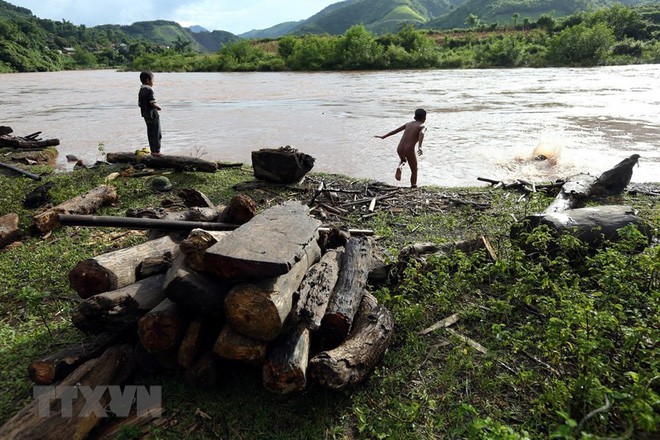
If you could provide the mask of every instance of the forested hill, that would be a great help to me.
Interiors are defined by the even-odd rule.
[[[361,24],[374,34],[383,34],[397,31],[404,24],[410,23],[418,27],[439,30],[467,27],[466,21],[477,19],[480,24],[513,24],[517,21],[522,22],[526,18],[531,21],[543,14],[548,14],[557,19],[581,11],[585,11],[614,4],[613,0],[346,0],[329,6],[313,16],[303,21],[283,23],[264,30],[255,30],[239,35],[244,38],[273,38],[288,34],[322,34],[341,35],[353,25]],[[627,5],[636,5],[652,2],[648,0],[621,0],[617,2]]]

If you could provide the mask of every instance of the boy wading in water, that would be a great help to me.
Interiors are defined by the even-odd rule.
[[[376,138],[384,139],[399,132],[403,131],[397,150],[400,160],[400,162],[396,170],[395,175],[395,180],[401,180],[402,169],[407,161],[411,170],[411,188],[417,188],[417,158],[415,154],[415,145],[418,144],[418,154],[422,156],[422,146],[425,128],[424,123],[426,119],[426,111],[423,109],[417,109],[414,116],[414,120],[405,124],[398,128],[382,136],[375,135]]]
[[[163,156],[160,152],[162,136],[158,111],[161,110],[156,101],[153,89],[153,73],[144,71],[140,75],[141,86],[138,95],[138,104],[141,110],[141,114],[146,123],[148,140],[151,153],[154,156]]]

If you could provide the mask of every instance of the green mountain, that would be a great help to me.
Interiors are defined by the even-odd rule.
[[[417,27],[438,30],[466,27],[466,19],[471,15],[478,17],[480,23],[486,24],[495,23],[504,24],[516,21],[522,22],[526,18],[534,21],[542,14],[551,14],[555,19],[578,12],[614,4],[615,0],[345,0],[331,5],[306,20],[280,24],[264,30],[254,30],[239,36],[243,38],[274,38],[289,34],[323,34],[340,35],[353,25],[362,24],[373,33],[382,34],[398,31],[402,25],[410,23]],[[618,0],[625,5],[637,5],[646,3],[650,0]]]

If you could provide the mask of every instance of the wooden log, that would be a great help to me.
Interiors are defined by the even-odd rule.
[[[350,331],[352,323],[364,293],[371,265],[372,251],[371,241],[366,237],[351,237],[347,243],[341,262],[341,270],[334,290],[331,296],[324,316],[321,323],[321,330],[325,346],[329,348],[336,347],[346,338]]]
[[[155,156],[148,154],[138,156],[134,153],[126,152],[107,153],[106,160],[110,163],[141,163],[150,168],[161,169],[174,169],[178,171],[192,171],[207,172],[214,173],[217,169],[217,163],[198,158],[186,156],[175,156],[171,155]]]
[[[194,189],[189,189],[185,188],[178,191],[177,194],[182,200],[185,206],[191,208],[195,207],[214,208],[215,206],[211,201],[205,194],[198,190]]]
[[[267,343],[263,341],[259,341],[245,336],[233,330],[229,324],[226,324],[217,339],[214,345],[213,351],[220,356],[226,359],[240,361],[252,365],[262,365],[265,359],[267,348]]]
[[[141,262],[136,269],[136,279],[143,279],[154,275],[163,274],[167,272],[171,266],[172,262],[172,256],[170,252],[166,252],[165,254],[160,256],[148,257]]]
[[[180,243],[180,251],[185,254],[188,265],[194,270],[200,272],[206,272],[207,268],[205,262],[205,256],[206,250],[229,235],[229,231],[209,231],[201,229],[193,229],[190,233],[187,238]]]
[[[317,241],[319,221],[309,216],[307,207],[299,202],[287,202],[268,209],[254,217],[251,221],[237,228],[231,235],[231,239],[222,240],[207,250],[205,259],[208,269],[218,276],[225,279],[264,278],[276,277],[286,273],[301,259],[309,246]]]
[[[37,181],[41,180],[41,176],[34,174],[17,167],[7,164],[3,163],[0,163],[0,168],[4,168],[29,178]]]
[[[299,325],[291,332],[281,336],[273,342],[267,353],[265,362],[262,369],[263,373],[263,383],[266,389],[275,392],[286,394],[294,392],[299,392],[305,389],[307,381],[306,374],[309,359],[310,343],[310,332],[305,326]]]
[[[256,215],[257,211],[256,203],[247,195],[240,194],[233,197],[220,215],[219,220],[223,222],[241,225],[248,222]]]
[[[360,383],[373,371],[382,358],[391,341],[393,335],[394,323],[392,315],[386,307],[378,304],[376,299],[372,295],[367,293],[363,297],[353,330],[348,338],[339,346],[332,350],[319,353],[310,360],[309,367],[309,375],[322,385],[332,389],[340,389]]]
[[[186,369],[191,368],[201,353],[208,348],[209,350],[217,338],[221,327],[217,323],[207,319],[196,319],[189,324],[185,333],[177,353],[177,360],[179,365]]]
[[[572,234],[592,247],[597,247],[607,240],[616,242],[621,239],[618,230],[629,225],[635,225],[647,238],[649,245],[652,237],[651,228],[643,219],[635,215],[633,208],[629,206],[613,205],[609,206],[600,206],[567,210],[562,212],[557,212],[539,215],[534,221],[536,225],[540,224],[549,226],[551,230],[560,235],[565,234]]]
[[[187,311],[198,316],[205,316],[220,317],[224,315],[223,310],[224,300],[229,289],[225,283],[212,279],[201,273],[193,271],[186,262],[186,255],[179,251],[166,275],[163,288],[167,297],[178,304]]]
[[[114,332],[110,333],[104,333],[93,339],[85,342],[78,343],[59,351],[32,362],[28,366],[28,375],[33,382],[39,385],[49,385],[64,378],[80,365],[90,359],[98,357],[110,347],[116,343],[120,338],[120,332]]]
[[[74,198],[60,204],[42,213],[35,215],[33,218],[34,225],[40,233],[46,233],[59,226],[58,217],[59,214],[89,214],[94,212],[103,206],[115,203],[118,199],[117,193],[114,187],[106,185],[102,185]]]
[[[286,146],[278,149],[262,149],[251,153],[252,162],[255,178],[277,183],[292,183],[298,181],[313,168],[315,160],[312,156],[299,152],[290,146]]]
[[[181,340],[188,324],[187,318],[177,303],[174,302],[167,297],[157,306],[140,318],[138,325],[138,336],[141,344],[149,353],[163,352],[177,347]]]
[[[118,332],[131,329],[135,331],[138,322],[141,317],[159,304],[166,298],[162,288],[165,275],[157,275],[116,290],[99,294],[86,299],[80,303],[78,309],[72,316],[72,321],[76,327],[82,330],[94,333],[111,332]]]
[[[17,214],[13,213],[9,213],[0,217],[0,249],[18,240],[20,236],[19,222],[19,218]]]
[[[315,331],[319,329],[321,325],[321,321],[327,308],[329,300],[339,277],[341,260],[344,251],[344,247],[334,250],[330,250],[324,254],[319,262],[310,267],[298,290],[299,296],[296,306],[296,312],[294,316],[305,322],[308,329]]]
[[[25,149],[43,149],[54,146],[58,146],[60,143],[59,139],[53,139],[39,140],[7,135],[0,135],[0,148]]]
[[[59,387],[54,387],[28,404],[0,428],[0,438],[7,440],[37,440],[84,439],[102,419],[105,406],[110,402],[110,394],[106,391],[99,400],[94,411],[90,410],[87,398],[74,387],[88,387],[94,390],[101,386],[121,385],[135,369],[131,346],[123,345],[110,347],[98,358],[87,361],[62,381]]]
[[[589,196],[590,194],[591,188],[596,181],[596,177],[588,175],[578,175],[567,179],[559,193],[551,204],[546,209],[543,213],[548,213],[564,211],[582,206]]]
[[[187,383],[192,386],[201,389],[208,389],[216,385],[220,379],[219,364],[219,359],[213,351],[209,350],[201,354],[192,366],[185,371],[184,378]]]
[[[168,253],[173,253],[178,245],[168,235],[155,240],[148,241],[138,245],[113,251],[79,262],[68,274],[71,287],[78,293],[81,298],[87,298],[96,294],[122,288],[136,282],[136,273],[140,264],[148,258],[162,256]]]
[[[225,310],[229,321],[233,329],[242,334],[251,338],[264,341],[271,341],[277,337],[283,328],[287,318],[292,311],[294,295],[310,266],[320,259],[320,249],[315,241],[306,246],[306,252],[290,271],[277,277],[239,284],[230,290],[225,300]]]

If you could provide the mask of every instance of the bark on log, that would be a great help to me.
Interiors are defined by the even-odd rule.
[[[240,194],[233,197],[220,215],[219,220],[223,222],[242,225],[251,220],[257,214],[257,207],[255,202],[248,196]]]
[[[320,259],[320,249],[315,241],[306,246],[306,252],[290,271],[285,274],[274,278],[239,284],[230,290],[225,300],[225,308],[228,319],[233,329],[242,334],[251,338],[263,341],[271,341],[277,337],[283,328],[287,318],[292,311],[294,295],[310,266]]]
[[[157,275],[114,291],[102,293],[91,297],[81,302],[77,310],[72,317],[72,321],[76,327],[82,330],[94,333],[111,332],[118,332],[131,329],[134,331],[140,318],[163,301],[166,298],[162,288],[165,275]]]
[[[217,169],[217,163],[197,158],[186,156],[173,156],[169,155],[155,156],[148,154],[142,155],[138,158],[135,153],[125,152],[118,152],[116,153],[108,153],[106,158],[109,163],[140,163],[144,164],[148,167],[158,169],[174,169],[180,171],[190,171],[209,172],[214,173]]]
[[[0,438],[7,440],[34,440],[85,439],[93,428],[101,421],[104,409],[110,400],[107,390],[99,400],[93,411],[87,406],[88,400],[75,386],[89,387],[96,391],[100,386],[121,385],[135,369],[131,346],[114,346],[105,351],[100,357],[86,362],[65,379],[61,384],[33,400],[0,428]],[[67,408],[71,408],[71,414],[68,414]]]
[[[372,256],[371,241],[365,237],[351,237],[347,243],[341,262],[341,269],[338,280],[321,323],[321,330],[325,346],[329,348],[337,347],[348,335],[352,324],[366,287]]]
[[[223,308],[224,300],[229,289],[226,284],[210,278],[201,273],[193,271],[186,262],[186,255],[179,251],[166,275],[163,288],[167,297],[178,304],[187,311],[199,316],[207,316],[218,317],[223,316]]]
[[[253,151],[251,155],[254,174],[256,178],[277,183],[293,183],[299,180],[313,168],[315,160],[312,156],[299,152],[295,149],[288,146],[277,149],[262,149],[257,151]]]
[[[121,338],[120,332],[113,332],[111,333],[105,333],[89,341],[76,344],[32,362],[28,366],[28,374],[30,378],[35,384],[42,385],[49,385],[64,378],[80,365],[90,359],[98,357]]]
[[[210,350],[218,336],[220,326],[215,322],[203,319],[196,319],[190,323],[185,333],[177,354],[177,360],[179,365],[187,370],[192,367],[201,353],[208,349]]]
[[[162,256],[175,251],[177,245],[168,235],[158,239],[145,242],[135,246],[106,253],[93,258],[81,261],[69,272],[69,279],[71,287],[78,293],[81,298],[87,298],[100,293],[122,288],[136,282],[136,273],[140,264],[148,258]]]
[[[173,349],[178,346],[188,325],[188,320],[178,304],[167,298],[160,303],[160,304],[140,318],[138,325],[138,335],[141,345],[150,353],[162,352]]]
[[[322,352],[312,358],[309,365],[309,375],[322,385],[332,389],[342,389],[348,386],[353,386],[363,381],[375,368],[382,358],[391,341],[394,327],[394,321],[391,313],[386,307],[379,305],[374,297],[367,293],[363,297],[353,330],[347,340],[335,349]]]
[[[18,137],[2,134],[4,135],[0,135],[0,148],[25,149],[43,149],[54,146],[58,146],[60,143],[59,139],[51,139],[43,140],[29,139],[22,137]]]
[[[18,239],[20,235],[19,222],[19,218],[17,214],[13,213],[9,213],[0,217],[0,249],[14,242]]]
[[[40,181],[41,180],[41,176],[34,174],[17,167],[8,164],[2,163],[0,163],[0,167],[3,168],[10,170],[17,173],[25,176],[31,179],[36,181]]]
[[[268,209],[256,216],[249,222],[241,226],[231,234],[231,239],[224,240],[214,245],[206,251],[206,264],[210,271],[224,279],[265,278],[275,277],[287,273],[303,255],[309,246],[317,241],[319,221],[309,216],[307,207],[299,202],[287,202]]]
[[[281,336],[273,342],[268,351],[263,368],[263,384],[267,390],[284,394],[303,391],[307,382],[306,373],[309,359],[310,343],[310,337],[309,330],[300,324],[291,332]]]
[[[226,359],[240,361],[252,365],[262,365],[266,357],[267,343],[262,341],[255,340],[245,336],[233,330],[229,324],[226,324],[217,339],[214,345],[213,351],[220,356]]]
[[[207,272],[207,268],[205,262],[205,256],[206,250],[231,234],[227,231],[209,231],[201,229],[193,229],[190,233],[187,238],[180,243],[180,249],[186,256],[186,261],[193,270],[200,272]]]
[[[306,323],[306,327],[313,331],[318,330],[321,325],[321,321],[327,308],[329,300],[337,282],[341,268],[341,259],[344,252],[344,248],[340,248],[326,252],[319,262],[310,267],[298,290],[299,294],[299,298],[297,303],[295,316]]]
[[[118,199],[117,193],[114,187],[106,185],[102,185],[92,190],[69,200],[33,217],[34,225],[40,233],[46,233],[59,226],[58,217],[59,214],[89,214],[94,212],[103,206],[115,203]]]

